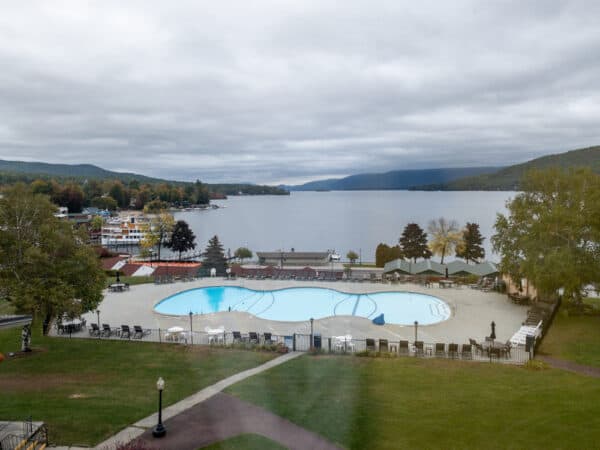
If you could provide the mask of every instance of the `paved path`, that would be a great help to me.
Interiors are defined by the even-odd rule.
[[[284,363],[303,354],[300,352],[292,352],[273,359],[257,367],[240,372],[222,380],[164,409],[162,414],[163,422],[164,422],[193,407],[215,395],[231,385],[257,374]],[[159,414],[155,413],[137,422],[132,426],[126,428],[102,443],[98,444],[97,449],[108,450],[114,449],[117,444],[122,444],[130,441],[140,436],[148,429],[154,426],[157,422]]]
[[[537,354],[536,358],[546,363],[552,367],[565,370],[584,375],[597,378],[600,378],[600,368],[598,367],[584,365],[576,363],[571,361],[553,358],[548,356],[538,355]]]
[[[172,418],[164,423],[167,430],[166,437],[159,439],[153,438],[151,429],[146,430],[139,439],[145,444],[144,448],[167,450],[193,450],[245,433],[250,433],[262,435],[289,449],[337,450],[341,449],[322,437],[264,409],[223,393],[219,393],[202,403],[195,406]]]

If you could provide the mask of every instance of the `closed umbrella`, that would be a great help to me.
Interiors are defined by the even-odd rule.
[[[492,321],[491,324],[491,331],[490,338],[492,339],[496,339],[495,326],[495,322]]]

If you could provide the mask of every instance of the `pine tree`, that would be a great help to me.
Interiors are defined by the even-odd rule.
[[[215,235],[214,237],[210,239],[205,251],[203,254],[204,260],[203,265],[206,269],[210,269],[215,268],[218,275],[224,275],[227,264],[222,245],[219,241],[218,236]]]
[[[472,261],[476,262],[485,257],[485,251],[481,244],[484,239],[481,235],[478,224],[468,222],[463,231],[462,238],[462,242],[456,246],[456,256],[465,259],[466,262]]]
[[[182,220],[178,220],[174,226],[169,240],[165,245],[166,247],[178,252],[179,254],[179,260],[181,260],[181,253],[190,250],[195,249],[196,246],[195,241],[195,236],[193,232],[189,227],[188,223]]]
[[[410,223],[405,228],[399,240],[402,252],[405,257],[411,259],[415,262],[419,258],[429,259],[432,255],[427,242],[427,235],[417,223]]]

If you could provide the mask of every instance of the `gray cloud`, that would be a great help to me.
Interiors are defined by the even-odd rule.
[[[600,11],[598,2],[531,1],[477,2],[343,2],[306,1],[296,2],[186,2],[108,1],[91,4],[74,1],[51,3],[41,1],[4,5],[0,21],[0,154],[2,158],[71,163],[94,163],[106,168],[173,178],[224,182],[247,181],[265,183],[290,182],[369,171],[471,165],[502,165],[600,142],[600,65],[595,57],[600,47],[600,30],[595,23]]]

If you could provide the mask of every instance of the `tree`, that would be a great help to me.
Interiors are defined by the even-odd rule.
[[[21,183],[5,191],[4,197],[0,199],[0,277],[1,295],[10,301],[19,312],[32,314],[36,318],[43,318],[43,332],[47,333],[49,325],[55,317],[63,314],[76,315],[95,309],[101,301],[105,280],[99,261],[92,248],[85,245],[86,239],[82,231],[75,230],[69,222],[57,219],[54,215],[56,208],[46,196],[35,194]]]
[[[480,232],[478,224],[468,222],[462,232],[462,239],[456,246],[456,256],[464,259],[468,263],[472,261],[476,262],[485,257],[485,251],[482,245],[484,239]]]
[[[77,213],[82,211],[84,200],[84,193],[81,187],[74,183],[69,183],[62,189],[58,195],[58,205],[67,207],[70,213]]]
[[[354,264],[355,262],[359,257],[359,255],[355,252],[352,250],[350,250],[347,254],[346,256],[348,260],[349,260],[351,264]]]
[[[147,202],[143,208],[144,213],[149,214],[154,214],[159,213],[167,209],[169,205],[165,202],[158,199],[157,199]]]
[[[161,257],[161,249],[164,244],[170,240],[171,233],[175,225],[174,219],[172,215],[166,212],[161,212],[161,213],[153,217],[148,225],[144,229],[145,235],[140,244],[145,254],[153,248],[157,247],[157,254],[159,261]]]
[[[97,208],[101,209],[105,209],[109,211],[115,211],[118,206],[116,201],[112,197],[108,196],[103,196],[101,197],[96,197],[91,200],[91,205]]]
[[[193,232],[186,221],[180,220],[175,223],[170,238],[165,244],[166,247],[178,252],[179,254],[179,260],[181,260],[181,253],[190,250],[195,249],[196,246],[195,241],[195,236]]]
[[[202,256],[204,257],[203,266],[208,269],[215,268],[218,275],[224,275],[227,264],[226,257],[225,259],[223,248],[216,235],[210,239],[205,251]]]
[[[409,223],[405,228],[399,240],[404,257],[411,259],[415,262],[419,258],[429,259],[432,255],[432,254],[427,244],[427,235],[417,223]]]
[[[245,247],[241,247],[235,250],[234,257],[240,260],[242,264],[244,259],[248,259],[253,257],[253,255],[252,251]]]
[[[90,226],[91,230],[97,232],[101,230],[104,223],[104,222],[101,216],[96,215],[92,218],[90,222]]]
[[[445,255],[451,253],[460,242],[461,240],[461,233],[459,232],[458,223],[454,220],[449,221],[442,217],[435,220],[430,221],[428,227],[428,231],[432,238],[429,243],[429,248],[433,254],[441,256],[441,264],[443,264]]]
[[[493,249],[501,255],[500,270],[510,275],[513,280],[519,280],[524,277],[534,285],[540,296],[555,296],[561,289],[565,298],[581,306],[582,290],[586,285],[600,283],[600,177],[588,169],[573,169],[566,171],[558,169],[528,172],[520,184],[523,191],[507,203],[509,215],[498,214],[495,225],[496,233],[492,238]]]
[[[402,258],[404,257],[401,249],[398,245],[391,247],[384,243],[380,243],[376,249],[376,253],[375,257],[376,267],[383,267],[387,262]]]

